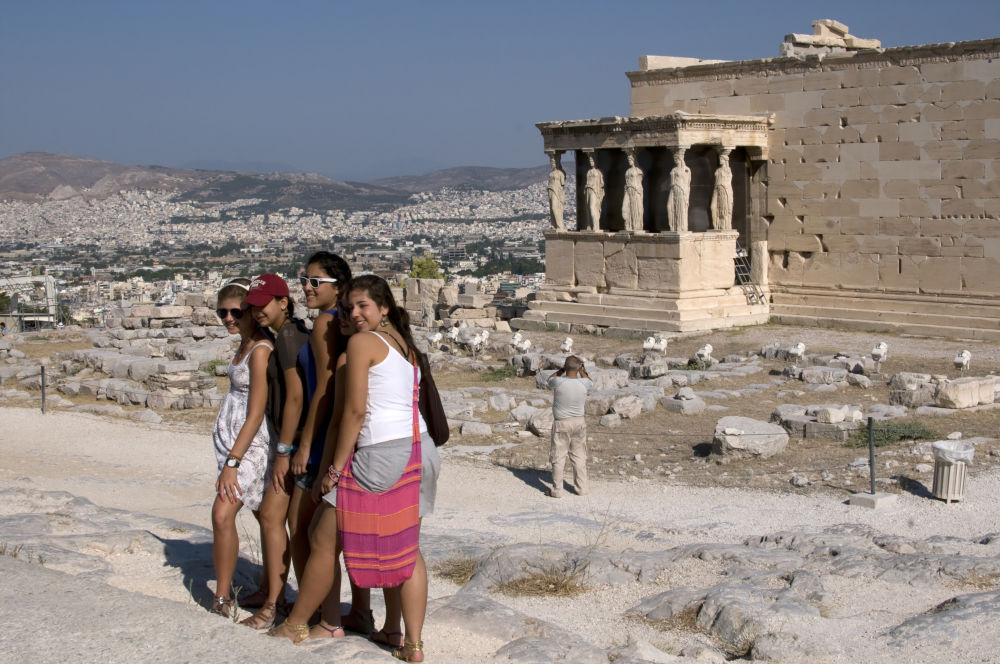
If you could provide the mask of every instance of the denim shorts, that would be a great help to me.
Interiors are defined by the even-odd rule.
[[[312,488],[318,476],[318,466],[314,465],[307,465],[306,472],[294,476],[294,481],[297,487],[298,487],[304,491],[311,491]]]

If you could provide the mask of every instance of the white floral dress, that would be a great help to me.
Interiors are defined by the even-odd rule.
[[[251,348],[238,364],[229,363],[230,390],[222,402],[213,433],[214,448],[220,474],[229,454],[248,415],[250,382],[249,357],[260,347],[273,348],[268,341],[260,341]],[[237,477],[242,493],[242,503],[254,511],[259,509],[270,475],[273,460],[271,440],[276,438],[270,421],[266,416],[243,457],[237,471]]]

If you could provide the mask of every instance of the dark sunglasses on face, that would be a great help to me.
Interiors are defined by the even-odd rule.
[[[338,280],[334,278],[323,278],[299,276],[300,283],[303,288],[308,284],[314,289],[319,288],[320,283],[337,283]]]
[[[231,315],[234,320],[238,320],[242,317],[244,313],[244,309],[238,308],[226,309],[220,308],[215,311],[220,319],[220,320],[224,320],[227,315]]]

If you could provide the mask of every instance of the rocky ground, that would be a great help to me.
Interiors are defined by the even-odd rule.
[[[998,409],[907,412],[899,421],[919,423],[938,434],[929,440],[904,440],[879,448],[876,469],[879,491],[899,494],[895,503],[877,511],[848,505],[849,494],[868,488],[867,451],[829,438],[790,436],[786,448],[771,458],[744,459],[709,453],[717,419],[734,414],[766,421],[781,404],[889,405],[888,377],[903,371],[958,377],[951,360],[964,347],[974,354],[969,375],[990,376],[1000,365],[1000,349],[992,344],[767,326],[670,340],[665,356],[687,358],[708,342],[715,357],[740,356],[741,371],[706,371],[691,388],[706,404],[701,414],[680,415],[658,404],[607,427],[589,418],[592,489],[587,497],[545,498],[547,443],[510,415],[523,405],[544,411],[548,396],[533,376],[509,377],[503,348],[437,356],[435,376],[447,402],[467,401],[458,422],[487,424],[489,433],[455,434],[446,447],[437,510],[425,523],[422,546],[432,571],[427,629],[428,661],[719,662],[735,658],[789,662],[996,661],[993,642],[1000,596]],[[10,656],[51,662],[71,656],[120,662],[169,652],[174,658],[228,661],[277,654],[280,645],[203,614],[211,573],[208,509],[214,469],[207,434],[214,413],[207,409],[162,412],[163,423],[140,425],[57,408],[43,417],[31,404],[38,394],[4,387],[0,525],[4,633],[0,645]],[[751,357],[767,344],[805,344],[810,362],[837,353],[864,356],[879,339],[886,339],[890,354],[870,386],[842,385],[821,388],[782,374],[792,361]],[[963,500],[947,504],[930,496],[933,461],[929,442],[957,431],[976,448]],[[388,661],[384,653],[355,636],[337,643],[312,643],[295,651],[307,661]],[[611,372],[621,353],[642,354],[641,342],[579,335],[573,346],[597,372]],[[252,584],[257,553],[252,519],[246,518],[241,583]],[[534,345],[556,355],[565,335],[531,332]],[[29,358],[50,355],[49,340],[40,337],[17,344]],[[48,657],[36,657],[36,620],[49,624]],[[673,383],[662,390],[668,398],[680,389]]]

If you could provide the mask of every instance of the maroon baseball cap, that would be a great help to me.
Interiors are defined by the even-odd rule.
[[[251,281],[250,288],[244,300],[251,306],[266,306],[274,297],[290,297],[290,292],[285,280],[276,274],[269,273],[254,277]]]

